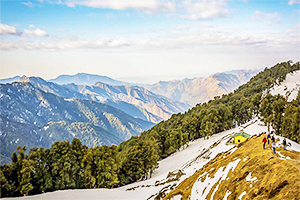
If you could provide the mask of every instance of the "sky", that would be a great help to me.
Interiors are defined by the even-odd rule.
[[[295,62],[300,61],[300,0],[153,0],[24,0],[0,0],[1,15],[0,26],[0,79],[12,77],[17,75],[38,76],[47,79],[54,78],[62,74],[88,73],[108,76],[115,79],[131,82],[142,83],[152,83],[177,79],[204,77],[214,73],[238,69],[259,69],[272,66],[280,62],[291,60]]]

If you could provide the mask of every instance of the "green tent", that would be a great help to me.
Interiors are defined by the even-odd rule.
[[[242,136],[246,138],[252,137],[251,136],[251,135],[242,131],[239,132],[234,134],[232,137],[233,138],[237,136]]]

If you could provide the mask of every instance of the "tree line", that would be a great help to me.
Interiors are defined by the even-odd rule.
[[[28,195],[63,189],[100,188],[112,188],[131,183],[151,176],[157,165],[158,160],[165,158],[180,149],[189,142],[202,137],[207,138],[214,134],[240,125],[250,120],[255,116],[260,117],[268,127],[272,127],[276,133],[299,143],[300,139],[300,95],[299,91],[297,99],[290,102],[281,95],[273,96],[267,93],[269,89],[285,80],[287,74],[300,69],[299,62],[293,64],[289,62],[280,63],[269,69],[267,68],[233,92],[213,99],[206,103],[199,104],[184,113],[174,114],[169,120],[163,121],[149,130],[118,145],[106,146],[100,146],[89,148],[82,144],[76,137],[73,141],[55,142],[50,148],[34,147],[25,155],[26,147],[18,147],[16,152],[12,153],[11,164],[0,165],[0,181],[1,197]]]

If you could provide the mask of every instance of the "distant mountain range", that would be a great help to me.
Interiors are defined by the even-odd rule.
[[[99,82],[91,86],[85,85],[77,85],[73,83],[65,85],[61,85],[43,80],[42,78],[36,77],[28,77],[24,76],[18,81],[24,82],[28,82],[37,88],[45,92],[52,93],[59,96],[67,98],[71,98],[86,99],[107,104],[119,109],[128,114],[134,117],[142,119],[150,122],[157,123],[161,121],[169,118],[173,113],[183,112],[189,108],[189,105],[180,102],[176,102],[160,95],[155,94],[145,89],[138,86],[114,86]]]
[[[106,76],[102,76],[91,74],[83,73],[79,73],[75,75],[61,75],[54,79],[51,79],[48,81],[63,85],[64,84],[68,84],[73,83],[79,85],[93,85],[98,82],[102,82],[111,85],[124,85],[128,86],[133,85],[129,83],[116,80],[113,79]]]
[[[174,101],[179,101],[185,103],[190,107],[198,103],[206,102],[214,97],[231,92],[248,81],[255,75],[263,69],[258,70],[233,70],[215,74],[205,78],[198,77],[198,78],[178,80],[168,81],[161,81],[155,84],[139,84],[120,81],[105,76],[83,73],[79,73],[75,75],[63,75],[56,77],[58,78],[48,80],[47,82],[51,82],[66,86],[80,93],[87,92],[84,95],[90,94],[88,86],[95,89],[95,84],[99,82],[105,84],[112,86],[137,86],[145,88],[153,93],[157,96],[157,94],[168,98]],[[121,107],[120,104],[124,105],[123,102],[114,102],[121,99],[111,99],[111,94],[107,96],[96,92],[93,96],[101,99],[98,100],[106,100],[108,104]],[[0,83],[11,83],[20,79],[20,75],[15,77],[6,79],[0,79]],[[78,91],[76,84],[83,91]],[[160,115],[160,120],[165,118]],[[175,113],[178,112],[175,108]],[[150,119],[149,115],[147,119]]]
[[[4,79],[0,79],[0,83],[2,84],[11,83],[17,81],[22,77],[18,76],[15,76],[15,77]]]
[[[40,146],[49,147],[54,141],[71,140],[75,137],[79,138],[83,143],[89,146],[117,144],[152,127],[154,123],[135,118],[109,105],[93,101],[74,98],[67,98],[61,97],[49,92],[46,92],[35,87],[29,82],[16,82],[12,84],[0,84],[0,99],[1,121],[0,126],[1,152],[2,156],[10,157],[11,153],[15,150],[18,145],[27,145],[27,147]]]
[[[169,81],[162,81],[156,84],[150,85],[145,85],[145,88],[157,94],[163,95],[175,101],[185,102],[192,106],[197,105],[195,104],[205,102],[212,99],[216,96],[221,96],[222,94],[226,94],[233,91],[241,85],[245,83],[250,80],[250,78],[257,74],[260,70],[237,70],[226,73],[220,73],[214,74],[206,78],[199,78],[179,80]]]
[[[169,119],[172,114],[187,111],[192,105],[212,99],[212,98],[232,91],[255,75],[259,71],[241,70],[235,72],[215,74],[206,78],[186,79],[179,81],[160,82],[156,84],[135,86],[125,82],[114,80],[108,77],[88,74],[79,74],[72,76],[64,75],[50,81],[37,77],[16,77],[0,80],[0,87],[0,128],[1,152],[0,156],[1,162],[9,162],[11,154],[18,145],[25,145],[29,148],[36,146],[50,147],[52,143],[56,141],[71,140],[77,136],[84,144],[89,146],[117,144],[152,127],[155,123]]]

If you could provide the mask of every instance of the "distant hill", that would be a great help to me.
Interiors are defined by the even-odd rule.
[[[77,85],[92,85],[96,83],[97,82],[101,82],[112,85],[132,85],[129,83],[116,80],[115,80],[106,76],[102,76],[93,74],[81,73],[79,73],[75,75],[61,75],[54,79],[51,79],[48,81],[53,82],[59,84],[69,84],[73,83]]]
[[[236,70],[226,73],[220,73],[214,74],[206,78],[199,78],[179,80],[169,81],[162,81],[156,84],[150,85],[146,85],[145,88],[157,94],[163,95],[173,100],[187,103],[193,106],[199,103],[205,102],[212,99],[216,96],[220,96],[227,93],[231,92],[236,89],[241,85],[245,83],[250,80],[250,78],[257,74],[260,70]]]
[[[118,144],[120,142],[130,138],[132,136],[140,134],[144,130],[151,128],[154,124],[131,116],[109,105],[92,101],[73,98],[66,98],[58,96],[49,92],[48,93],[38,89],[28,82],[18,82],[11,84],[0,84],[0,88],[1,132],[0,136],[1,142],[1,154],[10,157],[12,153],[18,145],[25,145],[29,148],[35,146],[50,147],[53,142],[64,140],[70,140],[77,137],[85,144],[89,146]]]
[[[18,76],[15,76],[15,77],[4,79],[0,79],[0,83],[2,84],[11,83],[17,81],[22,77]]]
[[[70,98],[86,99],[91,100],[98,102],[104,103],[113,107],[117,108],[126,113],[134,117],[138,118],[155,123],[168,119],[173,113],[183,112],[189,108],[189,105],[180,102],[176,102],[159,95],[157,95],[143,88],[136,86],[114,86],[98,82],[94,85],[90,86],[73,84],[61,85],[51,82],[45,81],[44,79],[37,77],[28,77],[24,76],[19,80],[23,82],[28,82],[37,88],[43,91],[48,93],[52,93],[61,97]]]
[[[136,112],[140,114],[136,116],[141,117],[143,120],[146,116],[146,120],[158,123],[159,121],[168,119],[172,114],[186,111],[190,107],[188,104],[174,101],[163,96],[155,94],[141,87],[137,86],[114,86],[99,82],[94,85],[89,86],[70,84],[64,86],[81,94],[90,96],[93,101],[105,102],[122,110],[130,109],[127,104],[133,105],[137,108],[127,111],[132,112]],[[141,114],[144,116],[140,116]]]

